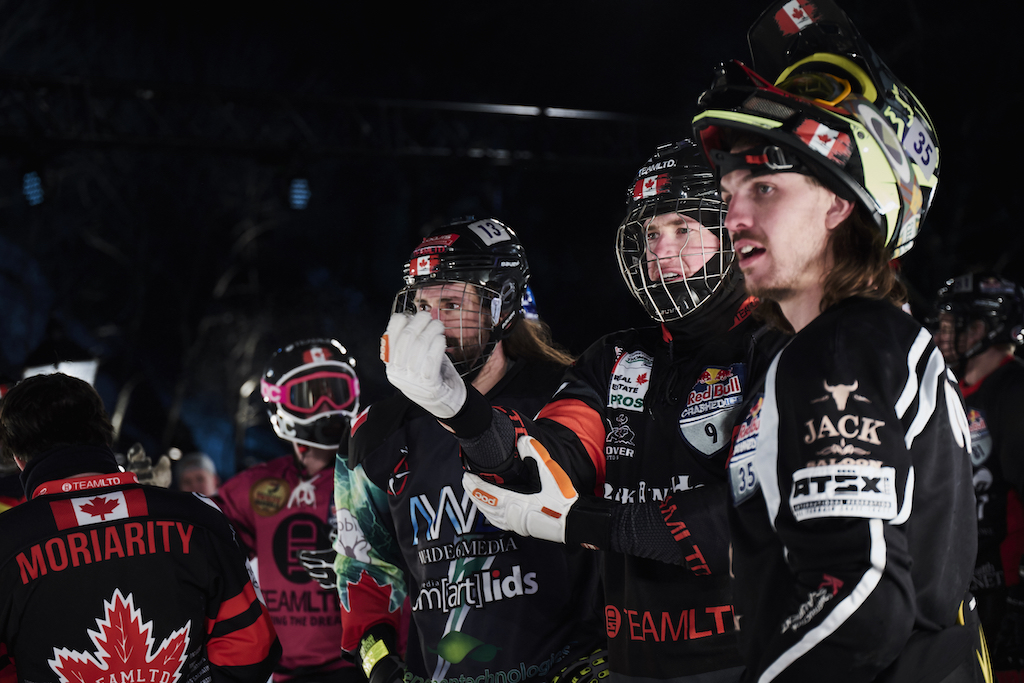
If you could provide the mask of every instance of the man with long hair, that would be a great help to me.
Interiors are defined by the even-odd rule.
[[[732,606],[725,465],[731,429],[746,391],[751,358],[762,359],[780,335],[769,333],[751,354],[752,338],[760,326],[750,315],[758,303],[746,294],[724,223],[724,210],[714,178],[691,141],[661,145],[627,185],[625,215],[616,232],[615,248],[624,283],[656,324],[613,332],[595,341],[565,374],[557,391],[539,413],[495,407],[453,377],[444,358],[433,351],[440,339],[388,327],[388,345],[420,347],[422,359],[411,365],[400,357],[389,358],[388,375],[395,384],[441,419],[459,436],[469,471],[462,485],[495,525],[592,553],[600,557],[608,657],[600,669],[588,660],[566,678],[623,682],[734,683],[743,673]]]
[[[749,291],[765,300],[771,323],[793,334],[788,345],[774,357],[760,386],[749,395],[729,461],[736,604],[747,681],[973,681],[989,675],[986,652],[969,588],[976,546],[968,428],[961,399],[930,334],[899,308],[905,293],[888,262],[912,246],[937,181],[939,153],[928,114],[909,90],[885,67],[840,9],[827,0],[809,4],[779,1],[767,10],[748,33],[757,72],[737,61],[719,67],[712,87],[702,95],[694,126],[701,146],[713,164],[729,209],[726,223]]]
[[[542,540],[523,537],[490,525],[461,486],[462,471],[458,441],[427,410],[400,393],[372,405],[354,421],[349,457],[336,463],[335,490],[339,529],[336,564],[344,630],[343,647],[353,653],[372,683],[484,679],[533,682],[549,681],[566,663],[591,654],[602,646],[596,562],[592,555],[571,552]],[[430,233],[413,252],[406,266],[405,285],[395,299],[388,337],[398,343],[381,348],[385,358],[397,359],[411,373],[423,372],[422,348],[400,340],[430,337],[432,352],[448,359],[453,381],[470,383],[486,402],[534,414],[554,391],[572,356],[552,344],[546,324],[525,318],[522,302],[530,274],[525,251],[515,231],[496,219],[457,220]],[[407,655],[402,658],[400,639],[404,624],[403,603],[412,611]]]

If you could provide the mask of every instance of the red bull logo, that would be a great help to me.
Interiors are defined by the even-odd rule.
[[[698,378],[698,382],[708,385],[725,382],[736,375],[730,368],[706,368]]]
[[[746,438],[757,435],[760,425],[760,414],[764,399],[760,397],[751,409],[745,421],[737,428],[734,438],[734,443],[737,443]]]

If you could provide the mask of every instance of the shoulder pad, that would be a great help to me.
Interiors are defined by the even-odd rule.
[[[348,467],[353,469],[364,461],[366,457],[380,447],[390,435],[397,431],[418,407],[399,392],[390,397],[374,403],[359,415],[360,424],[352,432],[349,446]]]

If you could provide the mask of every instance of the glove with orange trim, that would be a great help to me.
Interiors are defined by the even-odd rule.
[[[430,313],[420,311],[413,316],[403,313],[393,313],[381,342],[380,355],[386,367],[386,375],[390,383],[398,389],[409,399],[439,419],[450,418],[458,414],[466,401],[467,393],[466,385],[445,352],[446,342],[443,323],[431,317]]]
[[[517,440],[517,449],[524,462],[528,459],[536,460],[541,490],[536,493],[520,493],[492,484],[469,472],[463,474],[463,488],[472,496],[477,506],[492,524],[499,528],[520,534],[565,544],[566,540],[566,522],[570,508],[578,501],[579,495],[565,471],[552,459],[543,445],[533,437],[526,435]]]

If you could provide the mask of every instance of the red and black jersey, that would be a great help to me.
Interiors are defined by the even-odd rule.
[[[659,327],[623,330],[603,337],[590,347],[565,374],[561,387],[533,421],[520,414],[523,427],[538,439],[571,476],[581,494],[591,494],[610,507],[610,545],[601,553],[605,624],[611,671],[619,681],[736,681],[742,669],[737,643],[729,566],[728,501],[725,463],[731,431],[746,392],[748,358],[759,324],[747,316],[753,300],[747,300],[737,310],[685,335]],[[475,463],[473,442],[461,441],[468,460]],[[495,411],[490,430],[500,429],[502,413]],[[773,333],[761,339],[770,348],[778,337]]]
[[[1004,364],[973,385],[959,384],[965,400],[972,441],[971,457],[977,506],[978,534],[978,554],[971,589],[981,604],[981,619],[990,640],[994,640],[999,631],[1006,598],[1006,587],[1020,584],[1019,571],[1024,547],[1024,447],[1024,363],[1018,358],[1009,356]]]
[[[132,473],[112,473],[48,481],[36,487],[29,501],[0,515],[0,667],[0,679],[8,681],[15,669],[18,680],[36,683],[79,681],[131,681],[135,683],[192,683],[228,681],[266,682],[281,652],[268,610],[261,602],[231,528],[223,514],[210,501],[200,496],[140,485]]]

